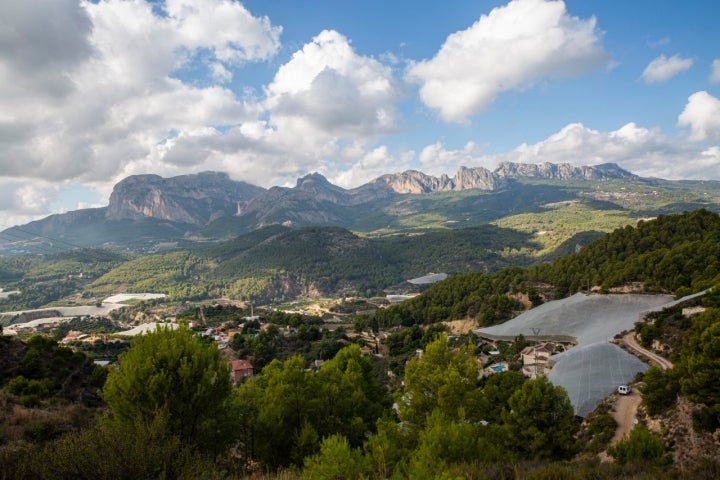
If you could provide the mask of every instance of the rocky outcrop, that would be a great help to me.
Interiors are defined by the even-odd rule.
[[[475,168],[460,167],[460,168],[453,178],[454,190],[461,190],[476,189],[493,191],[501,189],[507,186],[507,181],[503,178],[501,178],[486,169],[481,167]]]
[[[614,163],[610,163],[592,166],[584,166],[576,167],[569,164],[555,164],[551,163],[533,164],[529,164],[506,162],[502,162],[493,173],[500,178],[509,178],[514,179],[527,178],[561,180],[597,180],[601,181],[615,179],[637,181],[641,178],[624,170]]]
[[[155,175],[139,175],[128,177],[117,184],[112,192],[105,216],[108,220],[135,219],[148,217],[189,224],[203,225],[220,215],[231,215],[237,213],[239,205],[264,192],[263,188],[230,179],[226,173],[204,172],[197,174],[166,178]]]
[[[401,173],[384,175],[359,189],[365,189],[372,185],[376,191],[380,187],[398,194],[423,194],[448,191],[459,191],[476,189],[490,191],[496,191],[507,187],[510,180],[525,179],[537,179],[569,181],[574,180],[587,180],[600,181],[614,179],[619,179],[639,182],[640,178],[622,169],[617,164],[605,164],[601,165],[576,167],[569,164],[527,164],[504,162],[493,171],[481,167],[471,168],[461,167],[451,180],[446,174],[439,177],[430,176],[418,171],[410,170]]]
[[[375,186],[383,186],[396,194],[423,194],[448,191],[457,191],[473,189],[494,191],[506,186],[507,182],[502,178],[498,177],[488,170],[481,167],[473,168],[461,167],[452,179],[443,174],[439,177],[430,176],[418,171],[410,170],[400,173],[383,175],[370,183]]]
[[[413,170],[409,170],[404,172],[395,174],[386,174],[376,179],[373,183],[384,184],[393,192],[403,194],[422,194],[443,191],[452,190],[450,179],[445,174],[439,178],[427,175],[421,172]]]

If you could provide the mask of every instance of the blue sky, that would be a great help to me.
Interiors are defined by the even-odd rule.
[[[317,171],[345,188],[357,186],[383,174],[418,169],[432,175],[454,174],[460,166],[494,168],[501,162],[594,164],[614,162],[638,175],[667,178],[720,179],[720,2],[652,0],[541,0],[428,2],[253,0],[131,0],[36,0],[2,3],[0,15],[0,228],[59,212],[106,204],[114,183],[129,175],[147,173],[171,176],[208,170],[227,171],[232,178],[264,186],[293,185],[298,177]]]

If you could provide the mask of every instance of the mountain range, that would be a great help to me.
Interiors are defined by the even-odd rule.
[[[383,175],[357,188],[347,189],[334,185],[317,172],[304,176],[291,188],[275,186],[267,189],[232,179],[225,173],[209,172],[165,178],[155,175],[131,175],[115,185],[107,207],[78,210],[54,215],[0,232],[0,255],[55,252],[81,247],[108,246],[139,251],[147,251],[228,239],[269,225],[302,226],[338,226],[368,235],[380,235],[421,230],[481,225],[507,216],[535,210],[556,202],[577,200],[612,203],[619,208],[632,210],[639,217],[703,207],[714,209],[719,182],[676,182],[638,177],[614,164],[576,167],[569,164],[534,164],[502,163],[494,170],[461,167],[452,178],[446,175],[434,177],[415,170]]]

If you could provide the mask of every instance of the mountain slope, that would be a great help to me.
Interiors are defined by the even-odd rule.
[[[470,316],[484,326],[508,320],[525,307],[517,301],[519,294],[525,294],[536,302],[546,299],[561,298],[591,288],[607,290],[629,286],[639,291],[673,293],[679,296],[709,288],[720,283],[720,215],[703,209],[693,212],[666,216],[617,229],[574,253],[551,262],[527,268],[510,268],[491,275],[472,273],[454,276],[436,284],[419,296],[377,313],[376,318],[381,326],[421,324]]]
[[[215,217],[235,214],[241,204],[264,192],[263,188],[246,183],[231,180],[227,174],[215,172],[205,172],[193,175],[186,175],[164,179],[156,175],[140,175],[128,177],[116,185],[110,197],[109,203],[104,217],[109,220],[137,219],[149,217],[179,223],[198,225],[205,225]]]
[[[132,291],[161,291],[178,298],[199,298],[207,295],[268,301],[307,296],[370,295],[382,294],[383,289],[431,271],[453,273],[472,271],[495,271],[510,264],[500,253],[507,248],[523,249],[533,247],[527,235],[491,226],[483,226],[452,231],[428,232],[423,235],[402,235],[375,239],[363,238],[337,227],[308,227],[296,229],[274,225],[217,245],[157,255],[147,255],[120,266],[97,279],[89,289],[98,294],[123,288]]]
[[[524,213],[537,214],[547,210],[549,204],[566,201],[593,202],[592,208],[614,209],[630,224],[641,218],[699,208],[720,210],[720,182],[677,182],[641,178],[612,164],[578,167],[565,164],[547,164],[536,165],[504,163],[493,171],[482,168],[460,168],[452,178],[445,175],[435,177],[416,171],[384,175],[358,188],[344,189],[332,184],[317,172],[301,178],[293,188],[273,187],[268,190],[230,179],[226,174],[210,172],[164,179],[155,175],[140,175],[127,178],[116,185],[107,207],[82,210],[56,215],[0,232],[0,254],[47,253],[79,247],[109,245],[143,252],[172,247],[186,247],[193,244],[226,240],[268,225],[279,224],[293,227],[316,226],[338,226],[374,236],[429,229],[451,229],[477,225]]]

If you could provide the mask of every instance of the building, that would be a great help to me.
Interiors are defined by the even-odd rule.
[[[529,346],[521,351],[521,355],[523,366],[523,374],[531,378],[535,378],[536,376],[546,374],[549,369],[548,363],[550,358],[556,350],[556,345],[552,342],[547,342],[534,346]]]
[[[231,363],[231,378],[234,385],[239,385],[244,379],[249,378],[254,376],[254,368],[251,363],[247,360],[233,360]]]

